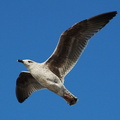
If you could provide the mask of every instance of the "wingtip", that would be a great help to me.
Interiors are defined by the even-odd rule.
[[[23,103],[25,101],[23,100],[18,100],[19,103]]]
[[[114,15],[115,16],[117,16],[115,15],[119,13],[116,11],[111,11],[113,12],[108,12]]]
[[[23,103],[28,97],[24,98],[20,97],[16,94],[17,99],[19,103]]]
[[[117,11],[113,11],[113,13],[117,14],[119,12]]]

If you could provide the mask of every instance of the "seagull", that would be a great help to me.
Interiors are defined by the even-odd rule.
[[[55,93],[65,99],[68,104],[70,105],[74,105],[78,100],[78,98],[71,93],[65,86],[64,83],[64,79],[65,77],[71,70],[74,67],[83,51],[87,44],[90,38],[107,24],[117,13],[117,11],[113,11],[111,12],[104,13],[98,15],[82,21],[77,23],[71,27],[61,34],[59,41],[56,48],[52,54],[45,62],[41,63],[36,62],[32,60],[27,59],[23,60],[19,59],[17,61],[22,63],[27,67],[28,71],[22,71],[17,79],[16,84],[16,96],[19,102],[21,103],[23,102],[35,91],[43,89],[47,89]]]

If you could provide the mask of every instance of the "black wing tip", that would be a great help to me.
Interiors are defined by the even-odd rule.
[[[20,91],[16,89],[16,97],[19,103],[23,103],[28,97],[25,97]]]
[[[24,98],[18,98],[17,96],[17,99],[19,103],[23,103],[28,97]]]
[[[29,96],[25,96],[21,93],[23,92],[20,92],[20,91],[16,89],[16,97],[19,103],[23,103]]]
[[[108,15],[106,14],[113,16],[114,16],[119,12],[115,11],[109,11],[111,12],[106,12],[98,15],[98,16],[101,15]]]
[[[114,15],[115,17],[118,12],[116,11],[110,11],[112,12],[108,12],[104,14],[109,14],[114,17]]]
[[[112,13],[117,14],[117,11],[112,11],[108,12],[105,13]]]
[[[114,17],[116,16],[117,12],[118,11],[113,11],[109,12],[101,14],[101,17],[102,15],[104,19],[106,19],[110,20]]]
[[[17,99],[19,103],[23,103],[25,101],[23,100]]]
[[[98,18],[100,18],[104,19],[109,20],[116,16],[117,12],[118,11],[110,11],[112,12],[107,12],[100,14],[97,15],[86,20],[90,20],[90,21],[94,19],[98,19],[99,20]]]

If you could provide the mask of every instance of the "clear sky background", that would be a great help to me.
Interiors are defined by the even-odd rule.
[[[120,13],[120,0],[55,0],[0,0],[0,80],[0,120],[120,120]],[[16,80],[20,72],[26,70],[25,66],[17,62],[17,59],[30,59],[34,60],[38,62],[42,62],[46,60],[52,53],[55,48],[59,38],[60,34],[71,26],[75,23],[90,17],[109,11],[118,11],[117,16],[98,33],[91,39],[87,47],[79,60],[77,64],[74,68],[66,77],[65,84],[68,89],[80,99],[74,106],[69,106],[62,98],[55,94],[47,90],[44,90],[33,93],[24,103],[20,104],[16,99],[15,92]]]

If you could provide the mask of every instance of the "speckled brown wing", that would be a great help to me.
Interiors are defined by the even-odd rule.
[[[96,16],[82,21],[74,25],[64,32],[61,36],[57,46],[55,50],[48,60],[47,59],[46,63],[51,71],[56,74],[59,78],[63,78],[74,66],[82,52],[87,44],[89,39],[96,33],[106,25],[117,13],[115,10],[114,12],[110,12],[102,14]]]
[[[22,71],[17,79],[16,84],[16,96],[18,100],[20,103],[24,102],[24,100],[28,98],[32,93],[33,92],[37,90],[43,89],[44,87],[39,84],[32,76],[29,72],[24,71],[23,73]]]

